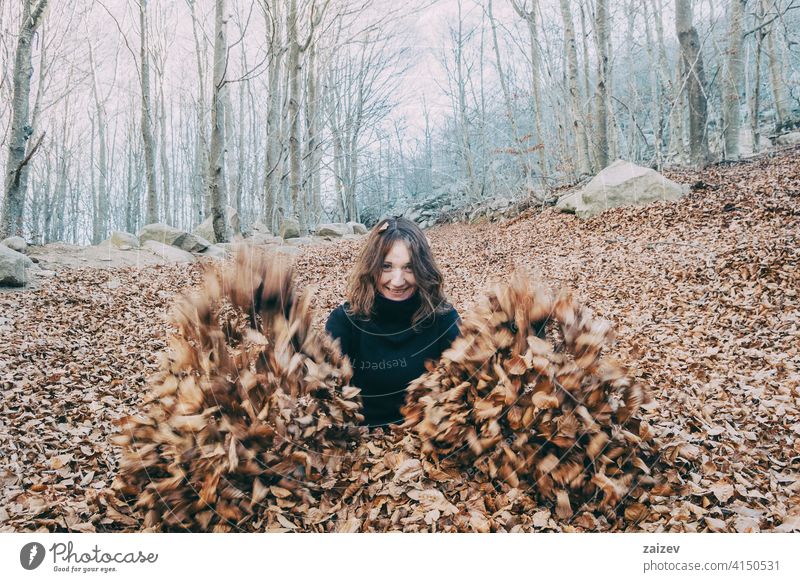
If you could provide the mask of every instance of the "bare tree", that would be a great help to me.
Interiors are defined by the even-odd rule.
[[[676,30],[680,45],[680,61],[686,82],[686,90],[688,98],[690,153],[691,163],[696,166],[704,167],[708,160],[708,139],[706,130],[707,118],[707,108],[706,85],[702,54],[700,48],[699,34],[693,24],[692,0],[676,0],[676,15],[675,20]]]
[[[460,154],[464,161],[466,172],[466,190],[469,198],[474,201],[479,199],[481,193],[478,187],[474,167],[475,163],[470,138],[470,123],[467,111],[466,88],[470,70],[470,65],[466,62],[465,48],[470,32],[464,32],[464,25],[461,0],[457,0],[458,12],[456,28],[450,28],[450,35],[453,46],[454,65],[455,71],[452,79],[455,84],[454,90],[457,104],[457,113],[460,141]]]
[[[262,202],[263,208],[263,222],[274,233],[277,226],[277,213],[280,207],[279,200],[281,166],[283,145],[281,139],[282,62],[286,50],[281,25],[282,19],[279,10],[282,3],[274,3],[262,0],[260,5],[262,9],[266,26],[266,37],[268,56],[268,93],[266,101],[266,133],[264,159],[264,178]]]
[[[197,101],[196,105],[197,133],[195,144],[195,151],[193,192],[196,197],[202,197],[202,204],[197,204],[199,211],[198,216],[194,217],[197,222],[201,222],[207,216],[211,216],[211,201],[209,196],[210,192],[205,179],[208,166],[207,120],[206,99],[205,95],[206,89],[206,72],[205,43],[201,43],[201,35],[200,26],[196,12],[195,0],[186,0],[190,13],[195,52],[198,81]]]
[[[33,155],[41,144],[44,134],[41,135],[37,143],[28,148],[27,141],[33,131],[29,123],[29,110],[30,82],[33,71],[31,59],[33,36],[41,22],[47,5],[47,0],[24,0],[23,5],[23,13],[17,41],[13,74],[13,87],[12,110],[8,154],[6,170],[2,218],[0,222],[0,236],[4,237],[13,234],[22,234],[24,203],[27,186],[27,167]]]
[[[581,98],[578,85],[578,66],[574,27],[570,10],[570,4],[568,0],[560,0],[560,7],[564,30],[565,56],[567,67],[568,89],[568,100],[572,118],[572,125],[578,160],[577,169],[579,174],[589,174],[591,170],[591,159],[589,153],[589,146],[584,117],[581,113],[579,102]]]
[[[761,68],[762,57],[764,41],[766,33],[765,29],[760,26],[763,20],[766,9],[767,0],[759,0],[754,12],[755,38],[754,71],[749,105],[751,138],[753,143],[753,151],[757,153],[760,149],[760,136],[761,82],[762,73]]]
[[[513,147],[508,148],[514,155],[518,156],[520,163],[520,168],[523,179],[527,184],[528,191],[533,192],[532,176],[532,172],[529,161],[529,157],[520,139],[521,135],[519,131],[507,81],[504,73],[497,34],[497,24],[494,18],[493,11],[493,1],[489,0],[487,6],[487,14],[490,22],[495,58],[495,64],[498,74],[499,81],[503,94],[507,115],[511,130],[511,136],[513,140]]]
[[[95,109],[98,140],[98,158],[97,195],[96,212],[92,238],[93,244],[97,244],[108,236],[109,212],[108,155],[108,149],[106,133],[106,102],[108,95],[101,96],[97,75],[97,67],[94,55],[94,49],[90,41],[89,45],[89,61],[92,74],[92,91],[95,103]],[[94,156],[92,156],[92,167],[94,167]]]
[[[608,23],[607,0],[597,0],[595,8],[595,26],[598,64],[597,71],[597,89],[595,96],[597,116],[595,138],[595,146],[598,169],[602,170],[609,164],[609,139],[608,134],[609,126],[608,99]]]
[[[540,69],[541,69],[540,46],[538,27],[539,0],[532,0],[530,9],[526,0],[512,0],[512,5],[519,16],[524,19],[527,25],[529,36],[529,48],[531,64],[531,88],[533,100],[534,120],[539,145],[544,146],[545,137],[543,128],[542,115],[543,104],[541,94]],[[543,176],[547,174],[547,166],[544,147],[537,147],[539,174]],[[574,48],[574,31],[573,33],[573,50]]]
[[[288,109],[289,121],[290,193],[293,217],[298,220],[301,235],[308,232],[307,210],[305,206],[305,200],[301,193],[302,181],[301,164],[300,129],[300,103],[301,99],[300,74],[302,67],[301,56],[308,48],[313,40],[315,29],[320,23],[330,0],[326,0],[319,8],[313,0],[309,12],[309,30],[305,39],[301,41],[298,27],[299,19],[297,0],[289,0],[289,6],[287,16],[288,40],[289,49],[288,55],[289,95]]]
[[[209,156],[208,179],[209,197],[211,201],[211,212],[214,234],[216,242],[228,242],[227,224],[225,217],[226,194],[222,181],[222,176],[224,164],[224,101],[226,65],[228,50],[226,36],[225,0],[215,0],[215,25],[212,98],[211,117],[211,134]]]
[[[790,117],[789,100],[787,96],[786,84],[784,78],[782,61],[776,40],[779,30],[775,25],[781,14],[778,0],[774,0],[773,5],[775,13],[765,17],[763,26],[767,29],[765,35],[767,48],[768,62],[775,113],[775,119],[776,131],[781,131],[783,125]],[[787,10],[795,3],[791,2],[783,11]]]
[[[731,0],[729,4],[727,42],[728,40],[726,71],[723,88],[723,109],[724,125],[723,129],[724,145],[724,157],[728,159],[737,159],[739,155],[739,136],[741,115],[740,92],[744,66],[742,53],[745,0]]]
[[[150,89],[149,54],[147,36],[148,25],[147,14],[147,0],[139,0],[140,63],[141,113],[141,120],[140,125],[144,150],[145,174],[147,190],[146,203],[146,223],[154,223],[158,221],[158,204],[156,181],[155,154],[155,143],[152,130],[152,111]]]

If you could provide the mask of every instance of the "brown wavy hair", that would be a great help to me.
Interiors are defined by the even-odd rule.
[[[381,219],[370,232],[350,274],[346,293],[349,304],[348,315],[369,319],[373,314],[376,293],[382,270],[384,259],[396,241],[403,241],[408,247],[412,268],[421,301],[420,307],[412,317],[412,327],[418,330],[417,325],[436,315],[447,313],[452,306],[447,300],[444,291],[444,278],[434,259],[428,242],[423,232],[413,221],[400,216]]]

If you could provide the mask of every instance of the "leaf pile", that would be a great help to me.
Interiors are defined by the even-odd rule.
[[[269,256],[242,247],[233,263],[209,272],[199,292],[180,301],[175,318],[177,329],[163,358],[161,371],[152,378],[150,404],[144,416],[129,416],[121,421],[121,432],[113,441],[124,449],[116,489],[135,500],[134,509],[144,511],[144,527],[171,530],[227,531],[247,520],[270,528],[268,505],[294,506],[303,513],[316,504],[308,489],[336,471],[361,420],[359,389],[347,385],[352,373],[349,362],[343,359],[329,337],[312,329],[309,292],[298,295],[293,288],[291,270],[277,254]]]
[[[293,511],[294,497],[272,503],[262,529],[325,531],[353,528],[363,531],[624,531],[705,532],[800,531],[800,267],[800,149],[695,171],[664,171],[668,178],[694,186],[685,199],[640,207],[611,209],[585,222],[549,209],[528,211],[510,221],[494,224],[451,224],[426,231],[444,277],[449,299],[465,319],[494,280],[505,280],[517,267],[531,268],[548,288],[573,288],[576,300],[613,325],[616,337],[604,350],[605,356],[630,365],[626,375],[652,393],[655,406],[640,412],[660,442],[658,474],[666,481],[653,486],[626,519],[611,520],[588,504],[565,520],[524,481],[514,488],[473,468],[433,464],[425,455],[415,456],[415,433],[368,435],[343,462],[339,478],[322,480],[318,507],[301,519]],[[109,443],[122,417],[140,414],[147,391],[146,379],[159,370],[159,357],[173,328],[166,315],[177,294],[200,283],[203,275],[197,264],[139,268],[63,270],[31,291],[0,294],[0,531],[143,531],[143,520],[109,489],[119,470],[122,449]],[[358,240],[305,248],[294,263],[298,290],[314,285],[312,327],[322,330],[327,314],[343,300],[346,280],[359,244]],[[451,515],[445,502],[420,503],[433,488],[459,511]],[[404,462],[413,468],[415,458],[421,468],[404,481]]]
[[[496,285],[481,304],[463,319],[462,334],[443,355],[435,368],[410,384],[404,414],[422,441],[422,452],[436,460],[449,459],[517,488],[523,480],[541,500],[555,502],[559,518],[571,518],[574,507],[602,493],[599,508],[613,510],[640,484],[652,484],[650,465],[654,456],[653,430],[639,417],[640,406],[650,401],[645,390],[626,375],[621,366],[600,354],[612,337],[609,323],[597,318],[565,292],[556,299],[521,273],[516,271],[508,285]],[[549,319],[554,322],[562,340],[560,350],[534,333]],[[639,497],[647,498],[644,489],[639,489]]]

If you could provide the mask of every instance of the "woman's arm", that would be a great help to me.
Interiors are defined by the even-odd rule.
[[[349,355],[351,348],[350,344],[351,330],[351,323],[346,313],[343,305],[340,305],[331,312],[325,325],[326,332],[333,338],[339,340],[342,354]]]

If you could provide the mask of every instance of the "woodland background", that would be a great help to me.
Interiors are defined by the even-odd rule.
[[[322,222],[359,221],[371,226],[380,216],[431,197],[446,209],[499,197],[551,201],[553,189],[593,175],[618,157],[660,169],[668,165],[700,166],[765,150],[778,135],[796,128],[800,115],[800,3],[795,0],[618,0],[543,1],[535,0],[451,0],[396,2],[381,0],[182,0],[168,1],[124,0],[72,1],[25,0],[0,2],[0,166],[4,179],[1,235],[21,234],[30,242],[99,243],[113,230],[136,232],[145,224],[162,221],[187,231],[229,204],[238,210],[244,232],[259,221],[276,233],[285,218],[297,218],[303,235]],[[219,241],[230,239],[223,220],[216,221]]]
[[[281,487],[245,491],[268,501],[260,518],[210,525],[222,531],[576,531],[719,532],[800,531],[800,301],[798,197],[800,193],[800,0],[459,1],[309,0],[256,1],[0,1],[0,129],[4,183],[1,235],[20,233],[19,253],[0,245],[5,255],[30,262],[24,288],[0,294],[0,531],[157,531],[117,492],[121,449],[113,443],[125,418],[142,414],[176,325],[170,313],[178,298],[196,288],[212,260],[182,251],[189,262],[164,260],[136,244],[98,245],[114,231],[139,232],[145,224],[164,222],[188,232],[211,216],[216,243],[233,238],[222,210],[230,204],[253,245],[293,255],[297,289],[313,289],[309,309],[316,331],[345,297],[346,278],[366,231],[293,245],[322,223],[358,221],[370,226],[385,213],[403,213],[429,228],[425,232],[445,279],[447,297],[466,320],[487,289],[517,268],[528,269],[546,287],[566,289],[616,331],[602,355],[624,365],[631,380],[650,391],[655,403],[641,415],[661,444],[652,469],[661,482],[608,512],[583,499],[566,515],[532,483],[495,482],[482,473],[444,474],[419,454],[410,436],[363,439],[353,444],[358,466],[342,473],[324,514]],[[548,207],[561,193],[582,185],[618,158],[654,168],[686,189],[678,199],[607,209],[587,220]],[[502,221],[471,220],[477,207],[515,200]],[[294,237],[266,236],[297,220]]]

